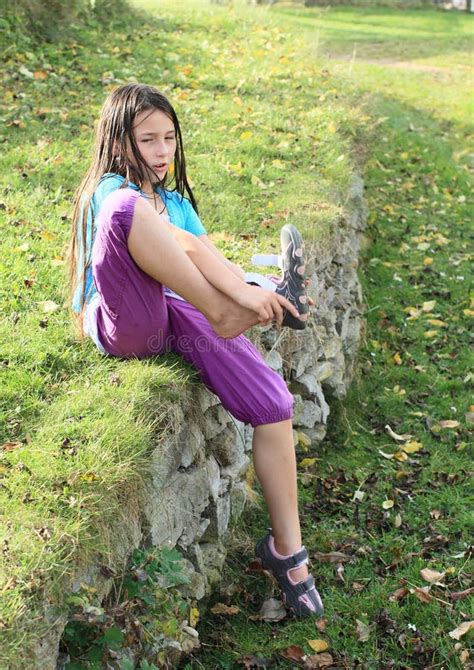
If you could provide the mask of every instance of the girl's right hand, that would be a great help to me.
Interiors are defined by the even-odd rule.
[[[288,310],[295,318],[299,318],[299,314],[295,306],[290,303],[287,299],[280,295],[257,286],[243,284],[239,296],[235,298],[239,304],[257,313],[260,324],[265,325],[274,320],[281,327],[284,315],[284,310]]]

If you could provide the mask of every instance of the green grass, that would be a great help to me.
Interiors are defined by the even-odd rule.
[[[242,612],[232,617],[204,616],[201,634],[204,652],[189,665],[193,668],[240,668],[246,655],[261,657],[272,668],[296,667],[278,653],[294,644],[310,655],[309,639],[326,639],[336,667],[399,668],[465,668],[468,640],[461,638],[459,649],[447,633],[472,616],[472,599],[451,600],[450,594],[468,588],[472,516],[469,509],[471,454],[468,448],[472,399],[469,346],[473,307],[469,286],[469,233],[472,228],[472,124],[469,72],[454,66],[468,62],[466,42],[457,38],[472,28],[471,17],[429,11],[403,12],[342,9],[291,11],[275,9],[274,16],[283,15],[289,27],[303,27],[309,50],[314,49],[314,28],[321,34],[317,65],[328,69],[348,106],[364,101],[364,109],[371,119],[359,153],[366,158],[365,176],[370,213],[369,226],[370,245],[361,274],[367,306],[367,331],[353,388],[344,402],[333,400],[329,434],[324,443],[299,456],[318,458],[313,469],[300,469],[300,500],[304,540],[311,553],[340,551],[351,556],[340,579],[335,564],[312,562],[326,607],[324,632],[316,629],[313,622],[282,621],[278,624],[257,623],[247,617],[257,613],[267,593],[263,576],[245,572],[253,554],[253,542],[269,522],[265,513],[252,508],[240,521],[224,578],[225,590],[214,599],[239,606]],[[425,58],[437,48],[436,64],[447,67],[448,76],[440,78],[438,71],[406,71],[390,66],[394,57],[416,63],[416,55]],[[418,600],[414,588],[429,585],[419,573],[423,567],[446,572],[442,587],[431,587],[432,602]],[[410,433],[423,449],[405,456],[385,428],[387,424],[399,434]],[[366,643],[357,639],[356,619],[374,627]],[[364,46],[351,69],[344,55],[352,54],[354,33]],[[411,589],[398,603],[389,597],[402,586]],[[428,45],[428,37],[439,30],[442,39]],[[363,501],[354,502],[354,492],[359,489],[364,493]],[[395,37],[391,25],[396,15],[400,29]],[[348,30],[334,40],[335,25]],[[429,301],[436,301],[430,312],[421,309]],[[393,500],[393,508],[383,509],[384,500]],[[444,420],[459,422],[444,428]],[[380,63],[363,62],[363,55]]]
[[[329,247],[350,174],[352,143],[365,119],[357,105],[349,110],[340,100],[332,79],[316,65],[306,69],[298,58],[292,35],[276,22],[260,22],[260,14],[222,12],[197,3],[186,15],[177,13],[171,4],[141,3],[136,12],[114,22],[109,32],[94,22],[71,27],[74,36],[55,45],[36,44],[19,32],[3,52],[2,73],[4,88],[0,134],[1,147],[0,208],[3,242],[1,304],[6,317],[0,325],[2,375],[0,474],[1,541],[4,549],[0,580],[1,667],[24,667],[34,640],[43,635],[47,623],[41,620],[41,599],[63,608],[65,582],[76,566],[94,560],[117,566],[122,559],[114,534],[124,513],[123,500],[140,487],[150,450],[167,428],[178,394],[184,400],[195,379],[187,367],[172,356],[143,363],[102,358],[90,341],[79,342],[73,332],[66,305],[64,256],[69,234],[72,197],[89,163],[94,123],[107,90],[130,79],[155,84],[171,98],[181,119],[192,181],[203,221],[218,245],[234,260],[246,264],[254,250],[277,251],[280,226],[289,218],[306,231],[307,239]]]

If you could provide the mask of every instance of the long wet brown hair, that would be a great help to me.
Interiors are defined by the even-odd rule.
[[[181,131],[176,112],[166,97],[152,86],[135,83],[131,83],[119,87],[111,92],[105,102],[101,111],[97,128],[92,162],[75,195],[71,235],[68,254],[69,273],[70,305],[78,286],[82,289],[83,308],[79,314],[72,313],[78,328],[78,333],[82,336],[83,313],[86,300],[86,271],[92,261],[87,255],[87,214],[93,194],[102,176],[107,173],[113,173],[124,177],[123,189],[130,181],[141,188],[148,180],[155,187],[176,191],[184,197],[186,193],[197,213],[197,205],[186,175],[186,166]],[[167,172],[160,181],[146,164],[139,151],[132,132],[134,121],[137,115],[149,111],[159,110],[166,114],[174,124],[177,142],[174,160],[174,171],[172,176]],[[128,157],[127,139],[136,164],[132,165]],[[92,240],[95,232],[94,210],[91,205],[92,225]],[[82,262],[79,268],[80,257]]]

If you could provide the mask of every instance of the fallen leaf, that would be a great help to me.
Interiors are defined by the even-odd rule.
[[[418,452],[421,448],[422,450],[423,446],[421,442],[415,441],[410,441],[405,444],[401,445],[401,449],[407,453],[413,453]]]
[[[364,642],[368,641],[371,633],[375,629],[375,624],[368,625],[357,619],[356,620],[356,636],[359,641]]]
[[[463,591],[455,592],[450,592],[449,596],[451,600],[456,601],[464,598],[469,596],[474,593],[474,586]]]
[[[54,302],[54,301],[49,300],[38,303],[43,306],[42,307],[42,311],[45,313],[51,313],[56,311],[59,309],[59,305]]]
[[[326,651],[329,647],[329,646],[328,642],[322,639],[316,639],[312,640],[308,640],[307,642],[313,651],[320,652]]]
[[[439,421],[438,425],[442,428],[445,428],[450,429],[459,427],[459,421],[455,420],[441,420],[443,421]]]
[[[402,442],[406,442],[412,438],[412,434],[398,434],[393,431],[391,427],[387,424],[385,428],[388,433],[394,440]]]
[[[410,590],[410,592],[415,594],[418,599],[422,602],[427,603],[431,603],[433,599],[429,592],[429,587],[416,587],[412,590]]]
[[[191,607],[189,615],[189,625],[193,628],[197,627],[196,626],[199,621],[199,615],[200,617],[199,609],[195,607]]]
[[[448,633],[451,638],[458,640],[465,635],[471,631],[474,627],[474,621],[468,621],[462,623],[456,628]]]
[[[319,654],[309,655],[305,657],[304,662],[303,668],[306,670],[318,670],[329,667],[334,665],[334,660],[330,653],[321,653]]]
[[[299,464],[300,467],[307,468],[312,466],[316,462],[316,458],[304,458]]]
[[[420,570],[421,577],[426,581],[430,583],[439,583],[445,576],[446,572],[438,572],[427,568]]]
[[[389,597],[389,600],[393,602],[397,602],[399,601],[406,596],[409,592],[408,588],[402,587],[393,592]]]
[[[2,450],[6,452],[15,450],[23,446],[22,443],[18,442],[5,442],[0,446],[0,450]]]
[[[261,608],[260,613],[260,618],[265,621],[279,621],[287,617],[287,612],[282,602],[274,598],[270,598],[264,602]]]
[[[234,615],[240,612],[240,608],[234,605],[228,606],[223,603],[218,603],[211,608],[211,612],[214,614],[225,615],[227,616]]]
[[[351,556],[340,552],[329,552],[327,553],[316,553],[312,556],[314,556],[315,560],[326,563],[333,563],[346,562],[351,560]]]
[[[302,648],[295,645],[291,645],[286,649],[279,651],[279,654],[284,658],[291,661],[301,662],[305,654]]]
[[[394,501],[390,499],[388,499],[382,502],[382,508],[386,510],[391,509],[394,505]]]
[[[402,365],[402,360],[400,355],[397,351],[392,357],[393,362],[397,365]]]
[[[427,301],[423,302],[422,307],[422,311],[427,313],[433,310],[436,304],[436,300],[430,300],[432,301]]]

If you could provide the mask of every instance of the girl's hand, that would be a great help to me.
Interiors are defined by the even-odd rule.
[[[258,313],[259,322],[264,325],[274,320],[280,327],[282,323],[285,309],[289,311],[295,318],[299,318],[299,314],[296,308],[285,298],[271,291],[268,291],[260,287],[244,284],[236,299],[239,304]]]

